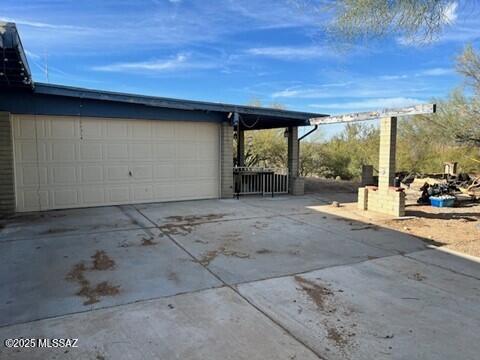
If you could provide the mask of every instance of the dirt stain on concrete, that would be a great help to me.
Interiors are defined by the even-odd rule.
[[[426,279],[426,276],[423,275],[418,272],[415,273],[408,277],[410,278],[410,279],[418,281],[422,281]]]
[[[80,286],[80,290],[75,294],[81,297],[85,297],[84,305],[90,305],[100,301],[100,297],[117,295],[120,291],[120,286],[111,285],[108,281],[104,281],[92,286],[90,282],[85,276],[85,272],[90,271],[105,271],[114,268],[115,262],[103,251],[97,251],[92,257],[92,267],[87,267],[84,262],[76,263],[67,274],[65,278],[67,281],[76,282]]]
[[[221,219],[227,215],[228,214],[208,214],[206,215],[198,215],[176,216],[170,216],[165,218],[166,220],[174,222],[184,222],[188,223],[197,222],[210,221],[217,220]]]
[[[141,246],[152,246],[158,244],[157,242],[153,241],[153,238],[142,238]]]
[[[335,346],[336,346],[341,349],[345,349],[349,344],[349,340],[348,339],[345,335],[343,331],[339,331],[337,328],[333,327],[328,327],[327,330],[327,339],[334,342]]]
[[[88,298],[84,303],[84,305],[90,305],[99,302],[99,297],[109,296],[113,296],[118,294],[120,290],[120,286],[114,286],[110,284],[106,280],[93,287],[89,286],[91,285],[83,286],[77,294],[77,295]]]
[[[168,223],[170,224],[166,224],[159,226],[159,229],[164,233],[168,235],[183,235],[183,236],[187,235],[191,233],[193,229],[193,225],[186,225],[174,224]]]
[[[378,231],[379,229],[379,227],[375,225],[372,225],[368,224],[370,225],[355,227],[353,227],[349,230],[352,231],[356,231],[367,230],[372,229],[370,230]]]
[[[246,258],[250,258],[249,254],[238,251],[230,250],[222,246],[218,248],[218,249],[206,252],[201,258],[199,261],[202,265],[207,266],[214,260],[217,256],[222,255],[229,257],[235,257],[244,259]]]
[[[205,215],[201,215],[171,216],[164,218],[170,222],[159,226],[159,229],[164,233],[168,235],[187,235],[191,233],[194,227],[202,223],[210,221],[219,220],[228,214],[209,214]]]
[[[109,257],[103,250],[97,250],[95,254],[91,257],[93,260],[93,265],[92,270],[99,270],[101,271],[111,269],[115,266],[115,264],[114,260]]]
[[[179,281],[179,279],[177,273],[173,271],[170,271],[168,275],[168,280],[175,281],[173,282],[178,283]]]
[[[264,248],[263,249],[257,250],[256,253],[259,254],[267,254],[272,253],[272,250]]]
[[[49,229],[41,232],[40,235],[55,234],[61,234],[77,230],[73,228],[58,228],[56,229]]]
[[[297,275],[293,279],[301,286],[301,290],[306,293],[309,297],[316,305],[319,310],[332,312],[336,311],[336,307],[329,307],[327,301],[328,298],[334,295],[333,291],[326,287],[318,284],[312,281]]]

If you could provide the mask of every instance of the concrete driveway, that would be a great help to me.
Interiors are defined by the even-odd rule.
[[[318,207],[329,200],[315,195],[301,197],[249,198],[238,200],[212,200],[55,211],[21,215],[0,222],[0,338],[78,338],[78,348],[60,349],[10,349],[0,346],[0,358],[25,359],[394,359],[478,359],[480,318],[480,265],[477,259],[429,247],[422,240],[400,233],[322,213]]]

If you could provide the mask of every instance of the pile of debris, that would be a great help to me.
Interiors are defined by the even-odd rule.
[[[468,195],[473,200],[480,199],[480,176],[472,176],[465,173],[461,173],[457,175],[441,174],[430,174],[426,175],[414,173],[398,173],[397,178],[402,185],[408,188],[421,191],[421,195],[417,201],[420,204],[430,204],[430,197],[449,195],[454,196],[461,194]]]

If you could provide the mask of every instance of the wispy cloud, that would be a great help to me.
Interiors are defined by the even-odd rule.
[[[419,76],[440,76],[449,75],[455,72],[454,71],[452,68],[447,68],[435,67],[437,68],[426,69],[414,75]]]
[[[409,75],[405,74],[398,74],[396,75],[381,75],[379,78],[382,80],[390,81],[392,80],[396,80],[405,79],[409,78]]]
[[[32,21],[18,18],[0,17],[0,21],[9,22],[13,22],[17,24],[36,28],[56,30],[72,30],[79,31],[92,30],[91,28],[79,26],[68,25],[62,24],[58,24],[42,22]]]
[[[276,46],[272,47],[258,47],[247,49],[246,53],[251,55],[258,56],[273,58],[283,60],[300,60],[322,58],[335,56],[331,48],[326,47],[314,46],[293,47],[291,46]]]
[[[139,62],[131,62],[115,63],[93,67],[93,70],[107,72],[141,72],[158,73],[175,71],[189,69],[210,69],[218,66],[215,63],[203,61],[192,61],[188,54],[178,54],[174,57],[168,59]]]
[[[388,81],[399,80],[412,78],[427,77],[433,77],[446,76],[454,74],[454,69],[452,68],[438,67],[433,68],[425,69],[415,73],[405,74],[399,74],[381,75],[378,79]]]
[[[308,105],[313,108],[319,109],[332,110],[342,110],[346,111],[351,110],[375,110],[387,108],[392,108],[408,106],[418,104],[426,101],[418,98],[400,97],[393,97],[389,98],[371,98],[358,101],[338,103],[314,104]]]

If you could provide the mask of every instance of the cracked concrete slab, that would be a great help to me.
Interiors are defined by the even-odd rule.
[[[50,359],[58,357],[64,359],[173,359],[192,360],[203,359],[268,360],[290,360],[294,359],[313,360],[318,357],[251,306],[228,287],[177,296],[171,298],[144,302],[14,326],[7,328],[0,328],[0,338],[23,336],[27,338],[36,337],[63,338],[78,338],[78,348],[66,349],[14,349],[0,348],[0,358],[37,360],[44,359],[47,353]]]
[[[141,229],[137,230],[108,232],[86,235],[64,236],[12,242],[0,243],[0,325],[4,325],[61,315],[159,297],[200,290],[222,285],[217,279],[156,229]]]
[[[327,231],[330,231],[336,234],[340,234],[353,240],[402,254],[423,250],[427,248],[427,243],[416,237],[396,231],[384,228],[371,224],[328,214],[321,211],[321,208],[317,209],[314,206],[315,213],[307,214],[301,214],[289,215],[290,218],[294,219]]]
[[[480,281],[434,266],[425,264],[403,256],[393,256],[352,265],[330,268],[292,277],[279,278],[239,285],[240,292],[293,334],[310,346],[318,353],[328,359],[446,359],[477,359],[480,351],[480,343],[476,340],[480,318],[479,311]],[[437,250],[430,250],[433,257]],[[444,265],[448,266],[450,261],[446,260]],[[451,259],[454,263],[460,260]]]
[[[328,204],[327,203],[312,196],[283,196],[272,197],[247,197],[241,198],[241,202],[258,208],[266,210],[274,214],[281,215],[293,214],[312,213],[317,212],[311,207]]]
[[[461,253],[445,248],[438,248],[437,251],[433,251],[427,250],[408,254],[409,257],[428,264],[435,265],[443,268],[447,266],[451,270],[480,280],[480,258]]]
[[[222,222],[198,224],[184,231],[181,229],[171,234],[173,238],[223,280],[232,284],[301,272],[332,266],[363,261],[372,258],[394,255],[393,252],[369,246],[326,231],[280,216],[281,217],[249,219]]]
[[[84,234],[107,231],[135,229],[155,226],[140,214],[131,206],[126,205],[124,206],[114,206],[91,208],[73,209],[31,213],[19,213],[8,219],[0,220],[0,242],[9,240],[28,239],[44,237],[51,237],[76,234]]]
[[[223,221],[256,217],[271,216],[275,214],[260,208],[254,208],[239,200],[233,199],[225,199],[217,200],[188,201],[180,202],[147,204],[135,205],[138,210],[157,225],[161,226],[180,225],[188,225],[207,222]]]

